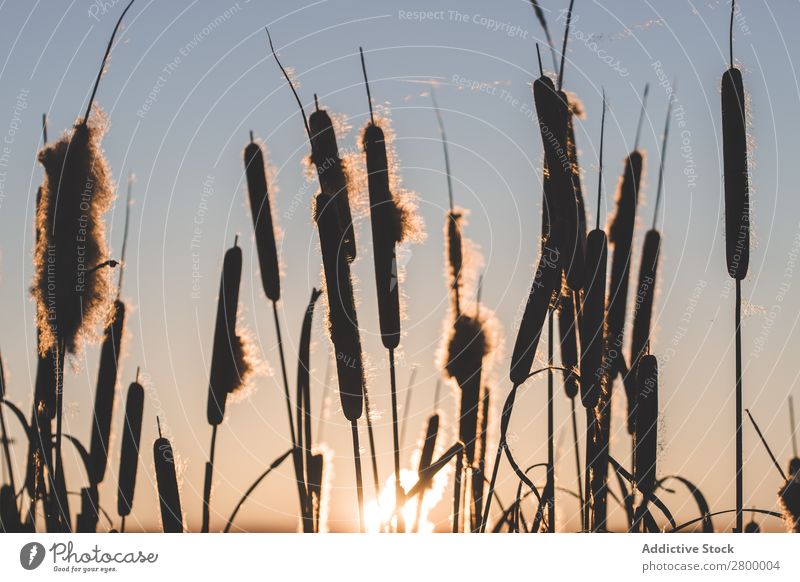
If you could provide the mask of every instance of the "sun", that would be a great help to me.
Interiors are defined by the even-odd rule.
[[[428,519],[431,511],[441,500],[448,481],[449,471],[445,468],[435,475],[430,488],[425,491],[420,506],[420,498],[416,497],[407,501],[403,508],[402,513],[405,526],[407,532],[433,533],[435,524]],[[365,525],[368,533],[378,533],[390,531],[395,531],[395,518],[393,514],[395,503],[394,474],[390,474],[378,498],[368,503],[365,508]],[[407,491],[411,489],[418,480],[418,475],[415,471],[401,469],[400,476],[401,486]]]

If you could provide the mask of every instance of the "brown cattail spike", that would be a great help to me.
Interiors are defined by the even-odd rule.
[[[560,288],[562,270],[558,250],[545,246],[542,250],[537,269],[531,286],[513,350],[509,377],[514,385],[522,384],[527,378],[531,370],[547,313],[554,305],[557,299]]]
[[[359,332],[349,264],[346,253],[342,248],[343,236],[335,202],[329,195],[323,192],[317,195],[315,207],[315,219],[318,227],[322,254],[327,300],[328,328],[336,359],[342,409],[347,419],[353,422],[362,416],[365,381],[363,369],[361,344]]]
[[[245,362],[243,341],[236,333],[236,324],[242,263],[241,247],[233,246],[225,254],[221,279],[214,336],[209,385],[207,411],[207,421],[214,427],[223,421],[227,396],[239,388],[250,371]]]
[[[183,533],[183,515],[177,478],[174,455],[170,440],[160,436],[154,441],[153,450],[162,523],[164,533]],[[159,422],[159,435],[161,433]]]
[[[333,122],[325,109],[318,109],[309,118],[309,125],[311,133],[312,160],[316,167],[320,182],[322,192],[331,197],[337,207],[337,214],[342,232],[341,246],[350,262],[356,258],[356,246],[353,221],[350,205],[350,195],[347,175],[345,165],[339,154]]]
[[[726,235],[726,257],[729,276],[737,280],[743,280],[747,273],[749,264],[750,228],[749,189],[747,149],[745,94],[740,70],[732,67],[722,75],[722,116]]]
[[[607,241],[605,232],[598,228],[589,233],[587,241],[586,264],[586,286],[582,311],[581,330],[580,336],[581,348],[580,367],[581,375],[580,388],[583,405],[587,408],[594,408],[597,404],[605,377],[604,360],[605,312],[606,289]]]
[[[654,299],[656,289],[661,239],[659,231],[652,229],[646,233],[644,243],[638,279],[637,292],[633,312],[633,323],[630,358],[630,373],[635,378],[637,366],[641,357],[649,352],[649,347]],[[628,430],[632,435],[634,418],[632,411],[632,406],[635,401],[635,382],[625,382],[628,401]]]
[[[658,368],[656,356],[646,355],[641,360],[637,370],[637,395],[636,402],[634,444],[634,477],[637,489],[644,495],[649,495],[654,492],[656,476],[656,467],[658,447],[658,416],[659,412],[658,383]]]
[[[572,290],[579,290],[583,287],[584,251],[572,163],[569,158],[567,130],[569,113],[569,107],[566,94],[556,90],[550,77],[542,76],[533,83],[533,91],[545,156],[545,166],[552,190],[548,190],[548,184],[545,180],[545,201],[547,232],[544,234],[550,238],[550,245],[557,249],[562,256],[561,260],[567,275],[567,283]]]
[[[119,516],[124,517],[130,514],[133,504],[139,459],[139,453],[144,403],[144,389],[138,381],[138,373],[137,380],[129,385],[125,409],[125,419],[123,430],[118,481],[118,493],[117,508]]]
[[[606,374],[604,358],[605,352],[606,312],[607,238],[605,232],[598,227],[602,193],[602,159],[606,102],[603,94],[603,115],[601,121],[600,166],[598,185],[598,191],[596,228],[588,234],[587,240],[584,282],[585,288],[580,334],[581,348],[580,368],[581,372],[580,390],[583,405],[588,409],[593,408],[597,405],[604,383]]]
[[[261,146],[253,141],[251,131],[251,141],[244,149],[244,160],[248,189],[248,196],[254,229],[262,284],[266,296],[272,301],[278,301],[280,297],[280,276],[274,225],[266,175],[264,154]]]
[[[125,316],[125,305],[119,298],[115,303],[114,318],[106,329],[101,354],[95,398],[90,447],[90,482],[95,486],[102,482],[107,468],[110,442],[110,433],[116,393],[116,386],[118,375],[118,366],[123,335]]]
[[[402,240],[403,232],[403,214],[398,208],[391,192],[385,136],[383,130],[372,121],[363,130],[363,145],[366,156],[375,275],[381,337],[384,347],[388,349],[398,348],[400,337],[400,313],[398,268],[396,256],[396,244]]]

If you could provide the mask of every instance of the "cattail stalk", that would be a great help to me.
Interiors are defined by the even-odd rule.
[[[153,450],[162,523],[163,533],[183,533],[183,513],[181,504],[176,472],[174,455],[171,443],[168,439],[162,436],[160,422],[157,416],[159,438],[154,441]]]
[[[312,446],[310,388],[310,354],[311,332],[315,304],[321,294],[319,290],[313,288],[309,302],[304,315],[301,332],[298,357],[297,388],[298,416],[297,420],[298,434],[298,447],[305,456],[305,508],[303,514],[303,524],[304,532],[314,531],[314,511],[310,488],[310,480],[312,460]],[[300,463],[304,463],[302,457]]]
[[[609,225],[609,242],[613,248],[608,306],[608,327],[607,338],[608,352],[609,382],[612,382],[621,371],[622,349],[624,342],[625,320],[626,316],[632,246],[644,159],[644,155],[638,148],[638,138],[645,111],[648,88],[647,84],[644,90],[637,131],[636,145],[624,162],[624,169],[617,192],[615,214]]]
[[[607,241],[605,232],[600,227],[600,207],[602,195],[602,165],[605,108],[605,96],[603,96],[603,115],[601,121],[601,131],[596,228],[589,233],[587,240],[585,287],[580,334],[581,348],[580,370],[581,374],[580,390],[582,402],[587,411],[587,431],[586,464],[587,489],[584,512],[585,518],[589,518],[591,529],[597,531],[604,527],[605,517],[606,482],[608,463],[608,439],[610,416],[610,394],[606,394],[606,373],[604,360],[606,316],[605,311],[606,295]]]
[[[137,369],[137,379],[129,385],[126,401],[118,480],[118,488],[117,511],[121,519],[120,532],[124,533],[126,517],[132,512],[139,458],[139,454],[144,403],[144,388],[139,382]]]
[[[117,263],[109,261],[102,216],[108,209],[113,199],[111,173],[100,146],[105,127],[103,122],[89,123],[92,106],[114,39],[124,17],[132,4],[131,0],[118,19],[110,38],[84,115],[70,132],[53,144],[41,150],[38,157],[45,170],[41,204],[37,216],[37,228],[40,234],[35,253],[36,273],[32,290],[37,302],[37,315],[41,354],[53,347],[57,349],[56,395],[55,481],[63,481],[63,470],[61,452],[63,404],[63,361],[66,352],[77,353],[88,330],[108,315],[110,305],[109,279],[106,267]],[[69,528],[68,517],[63,510],[66,506],[65,492],[56,492],[60,526],[65,530]],[[55,273],[54,281],[50,280],[51,272]]]
[[[327,193],[321,191],[316,198],[314,212],[319,234],[327,300],[328,331],[335,353],[341,405],[345,416],[351,422],[360,520],[360,530],[364,531],[363,487],[357,425],[357,420],[362,416],[365,387],[361,343],[357,319],[349,261],[341,246],[343,238],[335,202]]]
[[[404,497],[400,480],[400,443],[399,439],[395,361],[395,352],[400,340],[400,312],[398,266],[396,256],[396,246],[403,238],[403,216],[391,191],[385,133],[375,122],[363,50],[359,48],[371,119],[363,131],[363,145],[366,158],[376,287],[382,343],[389,353],[393,448],[396,499],[398,503]],[[397,531],[404,531],[402,511],[397,511]]]
[[[244,371],[240,369],[242,347],[241,340],[236,334],[236,325],[242,265],[242,252],[237,240],[225,254],[221,278],[213,345],[207,405],[207,419],[212,428],[209,460],[205,468],[202,521],[202,533],[208,533],[210,524],[210,505],[217,432],[218,427],[224,419],[227,396],[240,387]]]
[[[438,435],[440,423],[440,416],[434,412],[429,418],[427,424],[418,466],[418,478],[421,478],[424,471],[431,465]],[[425,492],[425,488],[418,494],[416,516],[412,531],[418,532],[421,516],[422,506]]]
[[[722,75],[721,90],[726,234],[726,259],[729,277],[735,279],[736,293],[735,322],[736,378],[735,382],[736,404],[735,429],[736,439],[736,506],[737,510],[736,531],[741,533],[743,529],[743,450],[742,407],[743,403],[741,343],[741,281],[746,276],[749,263],[750,222],[749,209],[749,177],[748,179],[746,104],[741,72],[733,63],[733,22],[736,2],[732,0],[730,34],[730,68]]]
[[[657,453],[658,447],[658,368],[656,356],[651,355],[643,356],[637,369],[637,397],[635,407],[634,458],[634,478],[636,487],[643,498],[637,510],[633,525],[633,531],[638,532],[648,504],[655,490]]]

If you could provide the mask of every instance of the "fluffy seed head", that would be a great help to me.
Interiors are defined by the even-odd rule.
[[[114,189],[110,169],[101,148],[101,141],[106,129],[105,117],[98,111],[86,125],[79,121],[58,140],[42,149],[38,156],[45,173],[37,216],[37,240],[34,255],[35,272],[32,293],[36,301],[40,352],[44,353],[59,341],[63,342],[68,353],[76,354],[85,339],[94,339],[97,328],[106,322],[111,314],[112,298],[109,268],[96,268],[109,259],[102,216],[109,209],[114,197]]]

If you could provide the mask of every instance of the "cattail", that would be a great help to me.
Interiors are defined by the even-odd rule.
[[[485,355],[489,352],[490,346],[481,319],[463,314],[454,321],[448,341],[445,368],[448,375],[455,379],[461,391],[459,422],[459,440],[464,443],[468,465],[473,465],[475,458],[475,448],[478,424],[478,413],[483,361]]]
[[[349,263],[356,258],[356,247],[354,229],[349,197],[348,176],[344,161],[340,159],[333,122],[325,109],[317,109],[308,119],[312,151],[312,160],[316,167],[322,191],[335,201],[340,228],[342,232],[342,239],[340,243]]]
[[[312,327],[315,304],[322,292],[316,289],[312,288],[311,296],[303,319],[298,354],[297,385],[298,415],[303,415],[298,417],[297,427],[306,427],[302,430],[298,429],[299,443],[305,438],[305,446],[306,454],[310,455],[311,444],[310,391],[310,351]]]
[[[273,301],[278,301],[280,297],[280,277],[274,225],[265,169],[264,153],[260,145],[252,140],[252,133],[251,140],[244,150],[244,161],[246,172],[250,207],[255,234],[255,238],[263,289],[267,297]]]
[[[77,533],[96,533],[97,526],[99,519],[98,507],[99,505],[99,494],[96,486],[90,485],[89,487],[81,488],[80,494],[81,502],[81,511],[76,517],[76,525],[75,529]]]
[[[789,468],[789,475],[794,475],[800,472],[800,458],[794,457],[790,460],[788,470]]]
[[[386,349],[394,349],[399,345],[400,333],[400,321],[399,288],[395,245],[403,239],[403,219],[402,212],[396,204],[390,191],[388,165],[384,131],[371,121],[365,128],[362,136],[367,165],[374,261],[380,325],[382,341]]]
[[[298,446],[293,449],[295,464],[302,477],[303,452],[305,456],[305,469],[308,480],[307,491],[301,491],[301,499],[305,497],[305,506],[303,510],[303,522],[304,532],[314,531],[313,503],[310,480],[312,468],[312,447],[310,385],[310,349],[314,307],[321,293],[318,289],[312,288],[311,296],[303,318],[298,354],[297,385],[297,423],[298,431],[297,436]],[[303,487],[301,483],[302,479],[298,479],[298,486]]]
[[[633,313],[633,323],[630,360],[630,373],[635,378],[636,370],[641,358],[645,355],[648,349],[650,338],[652,314],[657,278],[661,239],[659,231],[654,228],[646,232],[638,280],[638,288]],[[628,404],[628,433],[633,434],[635,418],[633,410],[636,402],[636,382],[625,382],[625,387]]]
[[[313,531],[317,532],[321,531],[321,519],[323,499],[324,468],[324,455],[321,453],[311,455],[308,465],[308,494],[312,508]]]
[[[761,533],[761,529],[758,523],[754,521],[751,521],[746,524],[745,525],[745,530],[744,528],[745,533]]]
[[[315,211],[315,219],[318,227],[322,254],[327,299],[328,329],[336,356],[341,404],[345,417],[352,422],[357,420],[362,415],[365,381],[362,360],[362,353],[349,263],[343,244],[344,240],[337,214],[338,209],[331,196],[324,192],[316,196]]]
[[[576,372],[578,365],[577,339],[575,309],[572,292],[562,293],[560,300],[560,307],[558,311],[559,334],[560,348],[562,367],[566,369],[563,373],[564,378],[563,382],[566,395],[571,399],[578,395],[579,385]]]
[[[381,334],[383,345],[388,349],[395,349],[399,345],[400,325],[399,286],[396,255],[396,244],[402,241],[409,222],[406,211],[397,201],[390,187],[390,179],[385,132],[375,121],[367,76],[363,50],[359,48],[369,104],[370,120],[362,132],[362,143],[366,158],[375,272]]]
[[[517,335],[513,351],[510,372],[511,382],[515,385],[520,385],[527,379],[532,367],[544,323],[549,309],[553,307],[558,296],[562,270],[557,249],[551,248],[545,245],[542,250],[537,269],[533,280]]]
[[[125,304],[120,300],[116,300],[114,306],[114,318],[106,328],[102,347],[95,398],[93,420],[90,445],[90,480],[92,484],[96,485],[102,482],[107,468],[111,426],[116,390],[116,385],[118,373],[118,365],[124,328],[125,312]]]
[[[554,239],[552,243],[563,255],[562,261],[567,277],[567,283],[572,290],[577,291],[583,287],[584,253],[584,246],[580,232],[580,217],[578,209],[572,163],[569,157],[568,134],[569,102],[565,93],[557,89],[550,78],[542,74],[533,84],[534,98],[545,155],[546,171],[552,181],[552,201],[545,201],[551,214],[549,219],[550,235]]]
[[[15,533],[21,531],[21,526],[17,510],[16,503],[15,494],[11,486],[7,484],[3,484],[0,488],[0,532],[5,533]]]
[[[133,504],[139,457],[139,452],[144,404],[144,390],[137,377],[137,381],[131,383],[129,387],[126,401],[124,425],[120,457],[120,465],[118,479],[118,494],[117,507],[118,515],[124,518],[130,514]]]
[[[624,342],[624,334],[628,292],[632,244],[643,164],[643,154],[635,149],[626,159],[623,173],[616,196],[616,212],[609,225],[609,243],[613,246],[608,304],[607,322],[608,326],[609,372],[612,378],[616,376]]]
[[[163,531],[165,533],[183,533],[183,515],[179,491],[173,450],[170,441],[161,435],[159,423],[159,438],[154,441],[153,449]]]
[[[723,75],[721,84],[724,176],[726,240],[726,257],[729,276],[737,280],[743,280],[747,273],[749,262],[749,242],[750,236],[749,197],[745,99],[741,71],[732,65]]]
[[[787,531],[796,533],[800,533],[800,473],[793,473],[785,482],[778,493],[779,502],[783,510]]]
[[[749,262],[750,226],[749,187],[747,151],[746,103],[741,71],[734,66],[733,51],[733,26],[736,1],[732,1],[730,21],[730,68],[723,73],[721,84],[721,107],[722,113],[726,250],[727,273],[736,281],[735,330],[735,426],[736,506],[737,512],[736,531],[742,532],[743,526],[743,447],[742,414],[743,390],[742,381],[741,332],[741,282],[747,274]]]
[[[656,357],[648,354],[641,358],[637,371],[637,393],[635,413],[634,454],[634,477],[637,490],[647,497],[654,492],[656,474],[656,467],[658,444],[658,366]]]
[[[418,465],[418,478],[422,478],[422,476],[432,463],[439,431],[440,419],[439,415],[435,413],[429,417],[426,427],[425,434]],[[423,488],[419,493],[417,500],[417,507],[415,521],[412,531],[419,532],[419,525],[422,512],[422,504],[425,492]]]
[[[602,181],[604,134],[604,124],[606,108],[605,96],[603,93],[603,106],[601,122],[601,128],[596,226],[588,235],[585,266],[586,270],[584,281],[586,286],[582,309],[582,318],[580,322],[580,339],[581,345],[580,368],[581,375],[580,388],[582,403],[588,409],[594,408],[598,403],[606,374],[604,359],[605,351],[606,301],[607,238],[604,230],[600,229],[600,209],[602,194]]]
[[[578,153],[574,127],[574,118],[583,116],[582,105],[574,95],[570,95],[567,130],[567,151],[572,170],[572,180],[575,192],[578,217],[578,234],[579,238],[582,243],[584,252],[586,243],[587,231],[585,204],[582,187],[581,174],[578,157]]]
[[[421,474],[425,469],[429,467],[432,462],[439,430],[440,422],[440,416],[434,412],[429,418],[426,427],[425,435],[418,465],[418,474]]]
[[[43,354],[60,340],[68,352],[75,354],[84,338],[92,333],[97,324],[107,319],[111,305],[111,287],[108,269],[98,268],[109,259],[102,216],[110,207],[114,194],[111,173],[99,144],[105,131],[105,121],[96,119],[88,124],[81,120],[59,140],[40,151],[39,160],[45,171],[42,200],[36,222],[40,237],[36,246],[34,260],[36,268],[32,292],[37,302],[37,318],[40,337],[40,350]]]
[[[594,408],[597,404],[605,375],[603,358],[604,353],[605,309],[605,296],[607,253],[607,243],[605,232],[598,228],[588,234],[586,260],[587,271],[585,280],[587,284],[583,307],[583,315],[580,338],[581,342],[581,356],[580,361],[581,379],[580,386],[582,402],[586,408]]]
[[[243,386],[252,369],[246,357],[246,351],[242,338],[236,334],[236,323],[242,263],[242,249],[235,244],[225,254],[219,292],[209,386],[207,412],[207,421],[213,426],[219,425],[224,417],[227,396]]]

